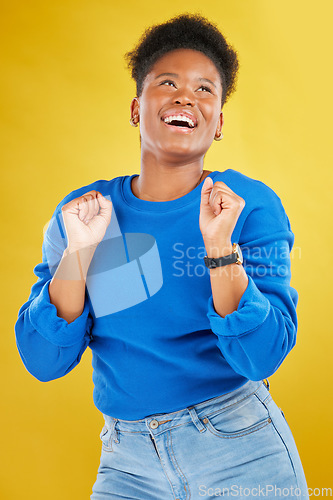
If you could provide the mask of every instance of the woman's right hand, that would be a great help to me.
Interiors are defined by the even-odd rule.
[[[68,241],[68,248],[72,251],[79,250],[88,247],[96,247],[100,243],[104,236],[107,228],[111,220],[112,202],[108,200],[98,191],[92,190],[79,197],[72,200],[62,207],[62,214]]]

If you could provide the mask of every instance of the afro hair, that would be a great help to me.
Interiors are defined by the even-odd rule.
[[[222,95],[221,108],[236,89],[236,83],[239,66],[237,53],[227,41],[215,24],[210,22],[200,14],[190,14],[186,13],[175,17],[162,24],[151,26],[145,30],[135,48],[124,56],[132,77],[136,83],[137,97],[141,95],[145,78],[156,61],[162,56],[168,52],[176,49],[187,48],[200,51],[212,60],[220,74],[222,86]]]

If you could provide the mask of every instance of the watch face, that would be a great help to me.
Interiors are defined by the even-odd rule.
[[[241,263],[243,263],[243,257],[241,249],[239,245],[240,244],[236,244],[236,250],[238,254],[238,258]]]

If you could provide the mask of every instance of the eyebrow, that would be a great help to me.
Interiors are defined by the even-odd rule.
[[[177,77],[180,75],[173,73],[162,73],[158,75],[155,79],[155,80],[162,76],[170,76]]]
[[[216,89],[216,85],[209,79],[205,78],[199,78],[199,81],[205,81],[211,83]]]
[[[163,74],[159,74],[155,79],[155,80],[161,77],[162,76],[166,76],[179,77],[179,75],[174,73],[161,73]],[[199,81],[204,81],[208,82],[214,86],[216,89],[216,85],[210,80],[206,78],[198,78]]]

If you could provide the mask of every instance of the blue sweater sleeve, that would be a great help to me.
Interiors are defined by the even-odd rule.
[[[93,319],[90,313],[88,300],[86,295],[83,313],[71,323],[57,316],[57,308],[50,302],[49,289],[49,284],[60,260],[66,244],[65,240],[61,235],[58,219],[57,209],[51,220],[45,233],[42,248],[42,262],[34,268],[34,273],[38,278],[37,282],[32,286],[30,295],[27,302],[20,308],[15,326],[16,343],[22,360],[27,370],[40,381],[49,381],[63,376],[73,369],[79,362],[92,337],[91,332],[93,324]]]
[[[244,222],[239,238],[244,260],[243,265],[248,277],[248,285],[242,296],[237,309],[223,318],[215,311],[212,294],[208,301],[208,316],[212,330],[217,336],[217,344],[226,360],[236,372],[251,380],[261,380],[273,374],[296,343],[297,321],[296,308],[298,300],[298,292],[290,286],[291,272],[290,252],[294,242],[294,235],[291,230],[289,221],[280,199],[271,189],[264,185],[266,189],[261,193],[259,205],[250,210]]]

